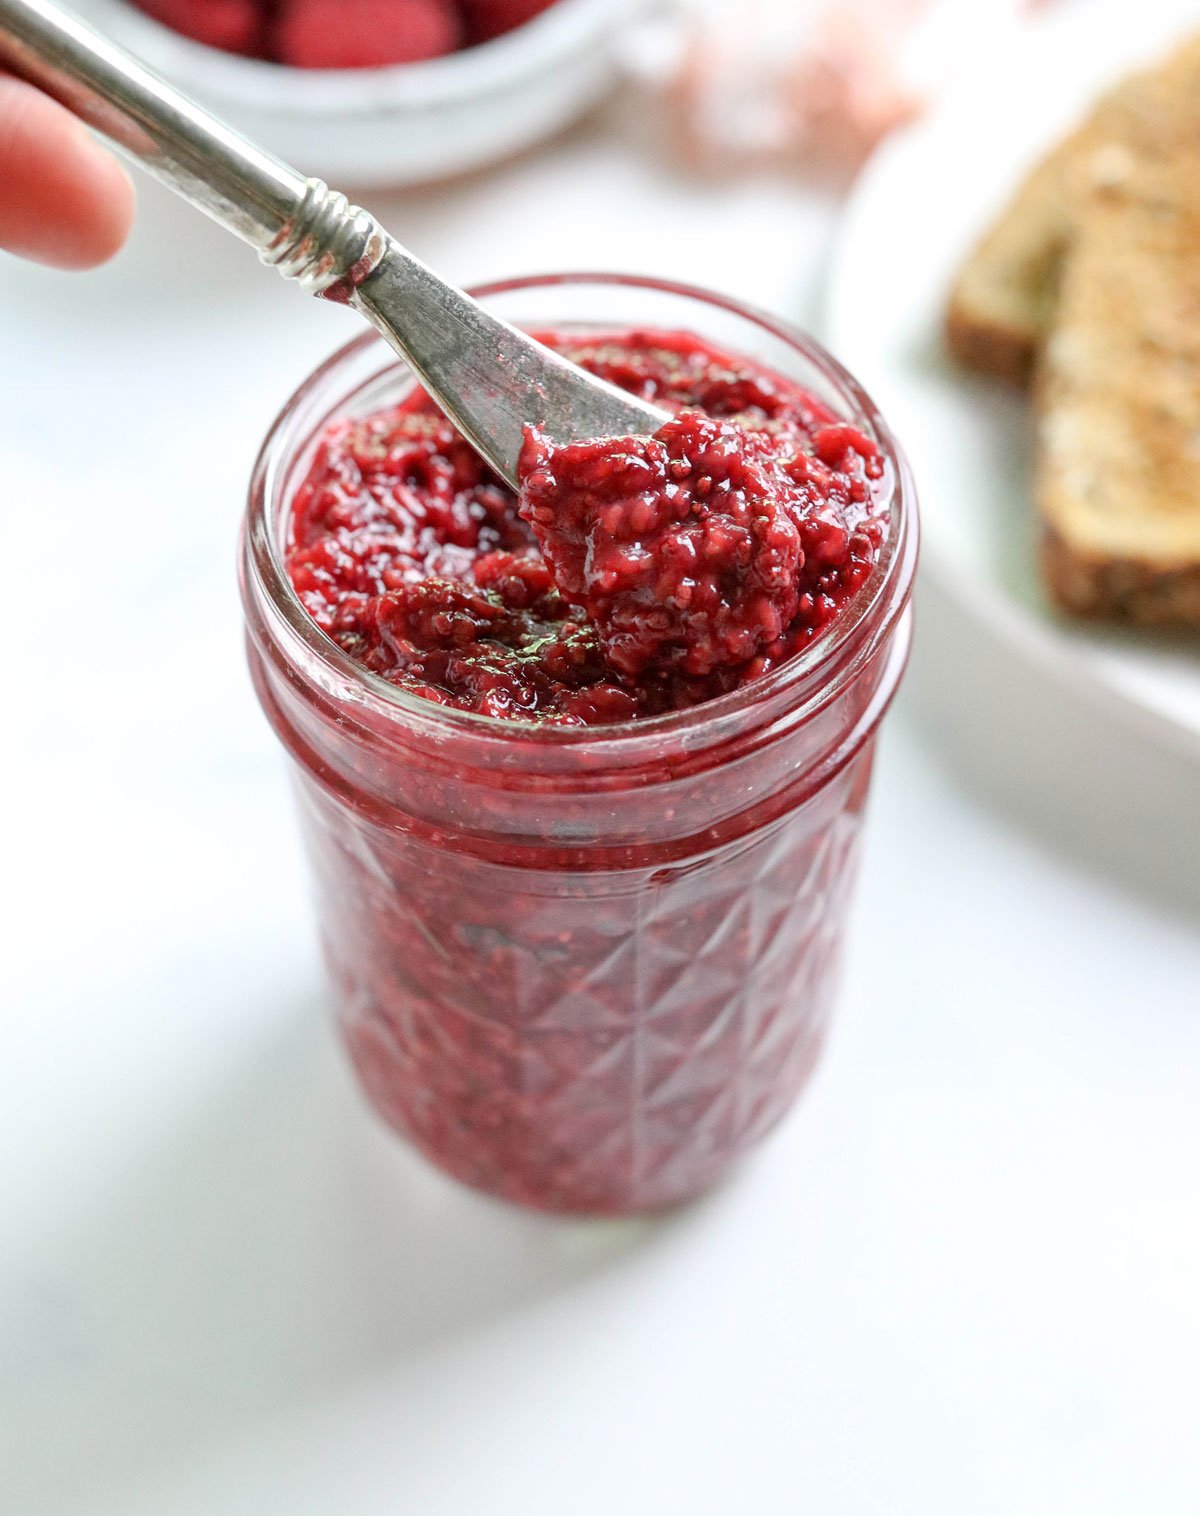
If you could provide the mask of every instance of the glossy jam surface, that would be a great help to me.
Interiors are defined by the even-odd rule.
[[[332,425],[292,506],[287,570],[309,614],[359,663],[388,682],[435,702],[503,719],[586,726],[633,720],[691,706],[737,688],[791,657],[833,621],[869,575],[886,531],[878,506],[885,473],[874,444],[793,383],[681,333],[637,331],[584,339],[551,338],[578,363],[675,413],[655,437],[553,446],[532,427],[522,456],[520,498],[502,486],[420,390],[389,410]]]
[[[881,523],[868,515],[869,477],[877,456],[873,445],[849,426],[827,426],[808,436],[785,437],[685,410],[650,438],[585,442],[555,448],[535,433],[528,435],[522,461],[521,514],[531,524],[560,594],[584,610],[597,635],[605,665],[630,682],[684,674],[719,692],[733,682],[742,683],[790,657],[835,617],[868,576],[880,541]]]

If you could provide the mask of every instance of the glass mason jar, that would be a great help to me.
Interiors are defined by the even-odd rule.
[[[504,282],[475,292],[507,318],[535,329],[683,328],[798,380],[875,438],[891,463],[891,528],[874,574],[822,640],[761,680],[700,707],[621,726],[572,729],[502,722],[424,701],[367,674],[316,627],[299,604],[282,565],[287,509],[329,421],[392,404],[412,379],[373,335],[352,343],[305,382],[271,431],[254,474],[244,541],[243,587],[252,675],[265,710],[292,757],[343,1036],[366,1091],[382,1117],[452,1176],[507,1200],[550,1210],[618,1214],[670,1206],[710,1187],[780,1119],[805,1083],[826,1033],[878,728],[907,660],[917,530],[911,477],[887,427],[859,385],[809,338],[720,296],[639,278],[570,275]]]

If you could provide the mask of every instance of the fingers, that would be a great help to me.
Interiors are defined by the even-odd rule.
[[[134,207],[133,185],[121,165],[93,139],[85,127],[61,107],[26,83],[0,74],[0,247],[19,255],[66,269],[88,268],[104,262],[119,250],[129,233]]]

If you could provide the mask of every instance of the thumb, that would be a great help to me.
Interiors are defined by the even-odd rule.
[[[120,164],[92,138],[86,128],[63,108],[31,86],[7,76],[0,76],[0,248],[42,262],[70,269],[93,267],[113,256],[127,238],[135,205],[132,183]]]

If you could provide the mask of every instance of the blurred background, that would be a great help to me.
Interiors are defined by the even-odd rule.
[[[1200,1506],[1200,1199],[1200,645],[1194,636],[1066,626],[1045,605],[1031,565],[1027,409],[1017,397],[955,374],[940,353],[940,309],[953,268],[1023,173],[1105,84],[1200,26],[1196,0],[928,0],[296,0],[286,16],[255,0],[76,0],[76,8],[284,156],[358,194],[416,253],[462,284],[559,269],[631,270],[721,289],[816,332],[875,393],[911,450],[927,519],[914,662],[881,748],[863,878],[832,1045],[799,1109],[735,1182],[684,1214],[638,1223],[562,1223],[513,1212],[445,1181],[378,1126],[361,1103],[330,1026],[284,765],[245,676],[234,554],[252,461],[273,418],[303,376],[358,329],[349,313],[304,300],[183,204],[143,180],[134,242],[109,268],[81,277],[0,261],[0,464],[5,555],[4,951],[0,961],[0,1510],[15,1516],[274,1516],[542,1512],[952,1513],[1194,1511]]]

